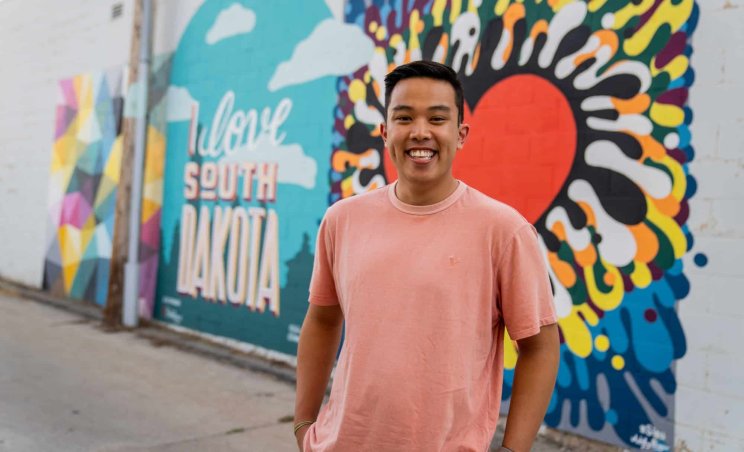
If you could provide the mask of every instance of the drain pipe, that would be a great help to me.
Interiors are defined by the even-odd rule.
[[[135,131],[134,155],[130,204],[128,247],[127,262],[125,266],[125,278],[122,317],[123,324],[128,327],[136,327],[138,323],[139,301],[139,252],[141,217],[141,209],[144,163],[144,157],[146,149],[148,120],[148,97],[152,32],[152,0],[134,0],[142,2],[142,22],[139,58],[138,80],[135,85],[138,91],[135,95],[137,100],[137,109]]]

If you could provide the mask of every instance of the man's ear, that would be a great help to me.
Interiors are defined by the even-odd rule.
[[[469,124],[463,123],[461,123],[459,127],[459,131],[458,132],[459,136],[458,145],[458,149],[461,149],[464,145],[468,136],[470,128]]]
[[[380,123],[379,128],[380,134],[385,144],[387,143],[387,131],[385,122],[381,122],[383,123]]]

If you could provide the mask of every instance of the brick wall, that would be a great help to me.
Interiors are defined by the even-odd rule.
[[[692,199],[690,224],[695,240],[694,248],[687,256],[686,266],[691,282],[691,294],[680,305],[679,310],[687,341],[688,353],[677,365],[678,389],[676,395],[676,444],[679,450],[744,450],[744,387],[740,384],[744,377],[744,349],[741,345],[744,320],[744,267],[740,264],[744,253],[744,113],[741,103],[744,99],[744,0],[706,0],[698,2],[701,12],[700,21],[694,38],[692,63],[696,73],[696,80],[690,92],[690,106],[695,116],[691,128],[696,157],[689,167],[699,183],[697,193]],[[707,256],[708,264],[700,267],[693,261],[699,252]]]

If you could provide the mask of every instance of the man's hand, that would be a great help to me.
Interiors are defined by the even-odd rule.
[[[310,427],[310,425],[306,425],[306,426],[301,427],[295,434],[298,447],[299,451],[303,452],[303,450],[304,438],[306,434]]]
[[[343,325],[343,314],[339,306],[319,306],[311,304],[302,326],[298,347],[297,366],[297,384],[295,410],[295,418],[296,422],[316,419],[322,403],[339,346]],[[302,450],[303,439],[310,425],[299,428],[295,435],[300,449]]]
[[[556,380],[559,361],[559,349],[560,345],[557,324],[552,324],[541,328],[540,334],[517,341],[519,353],[516,365],[512,393],[503,444],[507,448],[515,452],[529,451],[546,412]]]

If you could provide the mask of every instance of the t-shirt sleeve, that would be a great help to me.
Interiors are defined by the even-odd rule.
[[[333,234],[329,225],[330,221],[327,214],[321,223],[316,240],[316,250],[314,259],[314,263],[309,292],[309,302],[316,305],[325,306],[331,306],[339,304],[333,273],[333,258],[334,254],[333,249]]]
[[[500,257],[496,275],[497,285],[497,301],[502,318],[511,338],[516,341],[539,333],[540,327],[557,322],[551,286],[545,261],[537,240],[537,233],[533,225],[527,224],[518,229]]]

